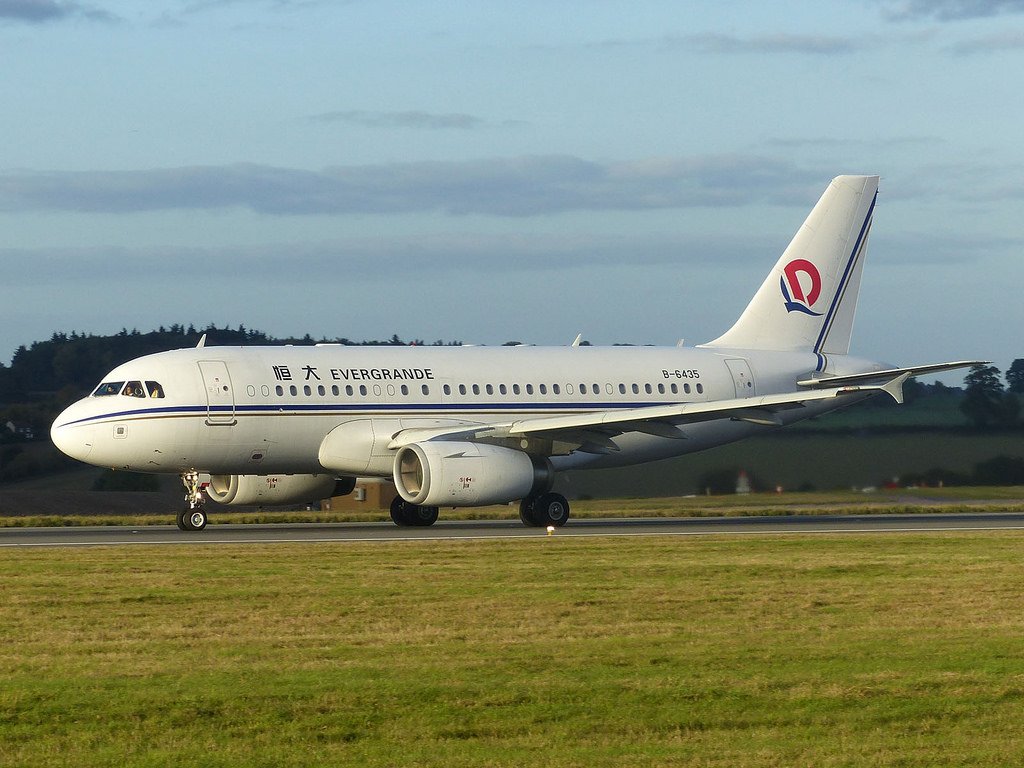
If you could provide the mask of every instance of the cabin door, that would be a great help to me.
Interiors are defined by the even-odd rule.
[[[210,425],[232,425],[236,423],[235,414],[235,404],[232,385],[226,364],[222,361],[199,361],[198,365],[202,376],[207,400],[207,416],[206,423]]]
[[[737,398],[745,398],[755,396],[755,387],[753,377],[749,365],[745,359],[726,359],[725,362],[733,378],[735,390],[735,394]]]

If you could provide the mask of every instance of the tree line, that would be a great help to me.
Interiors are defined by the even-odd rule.
[[[978,365],[970,368],[965,378],[964,396],[960,405],[961,410],[970,421],[979,428],[1009,426],[1018,424],[1021,414],[1021,404],[1020,397],[1024,392],[1024,359],[1015,359],[1005,373],[1005,383],[1000,379],[1001,373],[997,367],[990,365]]]

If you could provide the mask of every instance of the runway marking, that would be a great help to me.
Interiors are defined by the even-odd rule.
[[[396,543],[424,542],[487,541],[507,539],[540,539],[559,538],[559,533],[549,537],[545,532],[529,532],[520,533],[445,535],[410,537],[393,536],[341,537],[314,537],[223,539],[188,538],[155,540],[131,540],[40,542],[0,542],[0,548],[61,547],[88,547],[133,545],[137,546],[259,544],[307,543],[311,544],[338,543],[350,544],[391,542]],[[663,530],[627,532],[619,531],[583,531],[562,533],[561,538],[608,537],[685,536],[695,537],[708,536],[789,536],[842,534],[970,532],[1009,531],[1024,530],[1024,524],[1016,525],[982,525],[926,527],[842,528],[778,530],[723,530],[667,531]]]

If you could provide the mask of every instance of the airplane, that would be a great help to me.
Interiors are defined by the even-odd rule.
[[[51,439],[62,452],[81,461],[115,470],[180,474],[187,500],[176,520],[182,531],[200,531],[208,524],[207,501],[233,505],[306,503],[352,491],[357,476],[392,477],[398,492],[389,514],[397,525],[432,525],[442,508],[519,502],[520,519],[528,526],[562,526],[570,516],[569,501],[551,488],[558,471],[639,464],[703,450],[832,411],[881,393],[903,402],[903,384],[911,377],[976,365],[980,360],[897,367],[851,356],[849,350],[866,249],[877,197],[878,177],[846,175],[834,178],[736,322],[717,339],[692,347],[591,347],[575,341],[567,347],[359,347],[335,345],[254,347],[205,347],[205,336],[196,347],[147,355],[114,368],[90,395],[72,404],[52,423]]]

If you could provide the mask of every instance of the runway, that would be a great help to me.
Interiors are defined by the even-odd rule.
[[[513,520],[487,521],[442,521],[428,528],[400,528],[390,523],[366,523],[243,525],[210,525],[202,532],[181,532],[175,526],[38,528],[0,528],[0,547],[57,547],[194,544],[215,545],[302,543],[338,543],[479,540],[518,538],[545,538],[549,535],[544,529],[528,528]],[[573,520],[550,535],[557,537],[598,537],[823,534],[846,534],[1007,530],[1024,530],[1024,513],[981,513],[969,514],[872,515],[848,516],[777,516],[755,517],[588,519]]]

